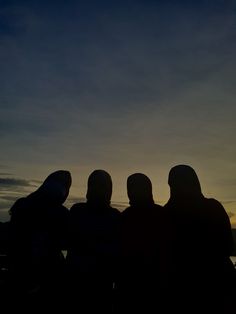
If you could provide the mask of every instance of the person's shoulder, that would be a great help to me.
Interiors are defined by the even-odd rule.
[[[77,203],[73,204],[69,211],[70,213],[70,215],[74,215],[83,213],[87,208],[87,204],[85,203]]]
[[[26,221],[28,218],[29,214],[30,210],[29,212],[30,203],[26,197],[24,197],[16,200],[12,207],[11,207],[9,211],[11,224],[12,223],[15,222]]]
[[[21,209],[26,208],[27,205],[28,207],[28,199],[25,197],[17,199],[11,208],[10,211],[11,214],[14,214]]]
[[[163,206],[162,206],[158,204],[154,204],[153,207],[153,212],[155,216],[159,217],[163,216],[165,211]]]
[[[130,211],[131,213],[133,209],[132,206],[130,206],[126,207],[121,213],[121,216],[124,217],[125,217],[130,214]]]
[[[62,205],[59,207],[61,215],[68,216],[69,212],[69,209],[63,205]]]
[[[207,206],[204,206],[205,210],[207,210],[208,214],[212,217],[213,217],[217,220],[220,220],[229,219],[228,215],[223,205],[217,200],[213,198],[205,198],[205,205]]]
[[[113,215],[119,217],[120,217],[121,213],[117,208],[110,206],[110,210]]]
[[[23,205],[23,206],[27,204],[28,203],[28,199],[26,197],[22,197],[22,198],[17,199],[13,205],[14,206],[19,206]]]
[[[120,222],[121,216],[121,212],[116,208],[110,206],[109,211],[109,215],[111,220],[113,220],[115,222]]]
[[[127,207],[122,211],[121,216],[121,221],[124,222],[130,223],[130,222],[139,219],[136,217],[140,217],[141,214],[140,211],[137,211],[137,208],[134,206],[131,205]]]
[[[165,208],[161,205],[155,203],[153,206],[154,209],[158,211],[163,211],[164,209]]]
[[[174,201],[174,200],[170,198],[162,207],[163,207],[164,211],[169,211],[170,209],[170,211],[174,209],[172,208],[177,208],[177,209],[182,207],[185,206],[184,203],[184,201]]]
[[[224,209],[223,205],[217,200],[213,198],[204,198],[204,200],[206,204],[207,205],[211,208],[220,209]]]

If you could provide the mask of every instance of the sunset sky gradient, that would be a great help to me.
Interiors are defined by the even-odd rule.
[[[0,219],[8,219],[7,212],[15,199],[37,188],[49,173],[59,169],[68,169],[74,178],[70,196],[70,204],[84,197],[88,175],[95,169],[106,169],[114,179],[113,202],[121,207],[127,201],[126,178],[135,171],[145,173],[152,180],[155,200],[163,205],[169,198],[167,179],[170,168],[177,164],[190,164],[199,175],[204,196],[217,198],[225,207],[231,218],[232,225],[236,227],[236,147],[235,143],[236,123],[236,75],[236,1],[205,0],[191,1],[69,1],[8,1],[0,3]]]

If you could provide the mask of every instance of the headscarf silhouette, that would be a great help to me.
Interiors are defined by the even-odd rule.
[[[120,214],[118,210],[110,206],[112,191],[112,180],[110,175],[104,170],[95,170],[90,175],[88,179],[86,198],[86,202],[77,203],[72,206],[69,213],[69,241],[67,258],[69,285],[69,292],[71,301],[69,305],[71,309],[76,308],[79,312],[86,313],[111,313],[112,305],[113,285],[116,277],[119,245],[118,242]],[[78,301],[78,295],[81,297]]]
[[[53,203],[59,204],[63,204],[68,196],[70,187],[72,182],[72,180],[70,172],[65,170],[59,170],[52,173],[48,176],[40,187],[34,192],[29,195],[28,198],[32,198],[41,199],[44,201],[47,201]]]
[[[153,199],[152,188],[152,184],[149,178],[145,175],[141,173],[136,173],[131,175],[130,175],[127,180],[127,191],[130,205],[141,205],[145,203],[153,204],[154,203]]]
[[[205,313],[214,312],[226,313],[223,308],[225,295],[232,293],[232,282],[235,276],[233,267],[229,257],[231,253],[233,242],[229,218],[223,206],[215,199],[204,197],[201,191],[200,182],[194,169],[187,165],[177,165],[170,170],[168,181],[170,188],[170,198],[164,208],[167,215],[167,220],[169,223],[169,227],[166,233],[167,243],[167,267],[168,289],[167,295],[169,300],[170,294],[174,305],[170,312],[180,310],[184,313],[188,313],[192,304],[197,304],[192,313],[198,313],[204,306]],[[182,295],[186,295],[183,301]]]
[[[161,230],[160,226],[163,225],[162,214],[162,207],[154,203],[152,191],[152,185],[151,181],[145,174],[139,173],[134,173],[127,178],[127,192],[130,206],[123,211],[121,217],[121,254],[119,291],[120,295],[119,306],[120,306],[119,313],[134,313],[138,312],[145,313],[154,313],[157,309],[160,280],[160,248]]]
[[[58,296],[63,291],[64,271],[64,259],[61,250],[65,249],[67,237],[68,218],[69,212],[67,208],[62,205],[68,196],[71,183],[71,176],[69,171],[59,170],[50,174],[43,183],[37,190],[26,197],[18,199],[10,210],[11,214],[10,226],[11,228],[10,251],[10,270],[15,297],[24,299],[27,295],[26,301],[29,302],[35,298],[40,299],[41,305],[48,303],[49,299],[53,303]]]
[[[196,173],[193,168],[187,165],[177,165],[170,170],[169,174],[168,183],[170,187],[170,199],[173,200],[180,200],[184,198],[187,198],[188,200],[193,199],[199,199],[203,197],[199,180]]]
[[[90,175],[88,179],[87,192],[86,197],[88,202],[91,203],[105,204],[109,205],[111,200],[112,190],[112,182],[111,177],[106,171],[102,170],[94,170]]]

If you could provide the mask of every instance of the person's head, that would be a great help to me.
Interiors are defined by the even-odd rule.
[[[110,204],[112,193],[112,181],[111,177],[106,171],[102,170],[94,170],[90,175],[88,179],[87,189],[87,193],[86,195],[87,201],[91,202],[95,202],[99,204]]]
[[[127,180],[127,191],[130,205],[137,205],[147,203],[153,203],[152,186],[152,184],[149,178],[145,175],[141,173],[136,173],[131,175],[130,175]]]
[[[63,170],[59,170],[50,174],[36,192],[37,194],[42,196],[43,195],[48,201],[60,204],[63,204],[67,197],[68,197],[70,188],[72,181],[71,175],[69,171]]]
[[[187,199],[202,197],[202,195],[200,183],[196,173],[193,168],[187,165],[177,165],[170,170],[169,174],[168,183],[170,187],[170,193],[172,199],[189,198]]]

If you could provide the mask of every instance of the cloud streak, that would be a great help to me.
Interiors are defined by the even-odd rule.
[[[9,178],[0,178],[0,188],[13,187],[24,187],[33,186],[28,181],[23,179]]]
[[[18,198],[23,197],[27,195],[35,189],[36,189],[35,181],[34,180],[30,180],[18,178],[11,177],[0,177],[0,220],[5,220],[3,221],[9,220],[9,213],[8,215],[9,210],[14,203]]]

